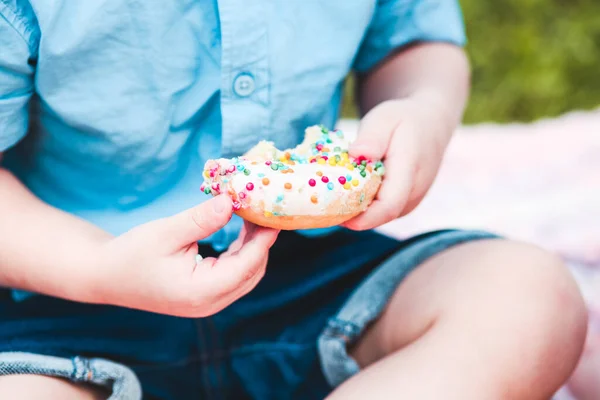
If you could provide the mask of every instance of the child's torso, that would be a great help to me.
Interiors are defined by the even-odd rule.
[[[146,220],[177,212],[204,199],[198,189],[202,165],[207,158],[242,153],[261,139],[273,140],[279,147],[293,146],[299,141],[306,126],[318,123],[332,125],[337,117],[342,83],[350,68],[375,7],[375,0],[348,1],[284,0],[182,0],[162,2],[125,0],[62,1],[30,0],[38,21],[28,21],[39,33],[36,73],[36,97],[32,100],[31,132],[20,146],[8,154],[8,164],[35,193],[47,202],[91,220],[116,234]]]

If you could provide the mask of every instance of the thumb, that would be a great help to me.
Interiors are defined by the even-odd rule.
[[[397,113],[397,109],[393,109],[384,103],[370,110],[361,120],[356,140],[350,145],[349,152],[351,156],[356,157],[363,156],[372,160],[379,160],[383,159],[388,147],[398,119]]]
[[[164,234],[178,246],[184,246],[205,238],[216,232],[228,223],[232,215],[232,203],[230,198],[225,195],[220,195],[206,201],[201,204],[173,216],[165,219],[163,226],[165,230]]]

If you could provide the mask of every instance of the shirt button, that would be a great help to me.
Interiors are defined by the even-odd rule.
[[[233,87],[234,91],[238,96],[243,97],[248,97],[254,92],[255,88],[255,81],[253,77],[248,73],[241,73],[235,78]]]

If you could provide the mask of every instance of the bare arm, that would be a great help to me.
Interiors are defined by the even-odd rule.
[[[218,196],[178,214],[143,224],[116,238],[91,224],[43,203],[24,187],[21,182],[8,171],[0,167],[0,285],[82,302],[108,304],[185,317],[202,317],[216,313],[250,291],[264,276],[269,249],[277,238],[277,231],[246,224],[235,247],[219,258],[198,259],[196,243],[222,228],[232,217],[232,204],[228,195]]]
[[[100,245],[112,237],[95,226],[45,204],[24,187],[20,181],[0,165],[0,286],[17,288],[75,300],[83,300],[91,297],[89,293],[80,293],[93,285],[86,284],[94,279],[94,273],[97,269],[93,268]]]
[[[428,102],[437,107],[456,125],[460,122],[469,91],[470,70],[467,58],[462,48],[442,43],[427,43],[413,46],[394,55],[368,74],[360,77],[358,87],[360,108],[363,115],[380,103],[388,100],[403,99],[409,97],[422,97]]]
[[[465,53],[458,47],[442,43],[415,44],[389,58],[367,74],[359,78],[359,106],[363,114],[357,139],[350,150],[352,155],[357,156],[362,154],[373,159],[384,159],[386,173],[383,184],[378,193],[376,201],[362,214],[345,225],[350,228],[360,230],[374,228],[410,212],[420,203],[432,184],[439,169],[446,147],[462,117],[469,90],[469,66]]]

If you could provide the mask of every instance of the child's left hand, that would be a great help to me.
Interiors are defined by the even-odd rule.
[[[439,103],[424,96],[414,96],[400,100],[389,100],[378,105],[366,114],[360,125],[357,139],[350,148],[350,154],[354,156],[363,155],[372,159],[383,159],[386,170],[382,184],[376,198],[365,212],[344,224],[348,229],[363,230],[375,228],[409,213],[421,202],[434,180],[440,166],[446,147],[455,128],[454,121]]]

